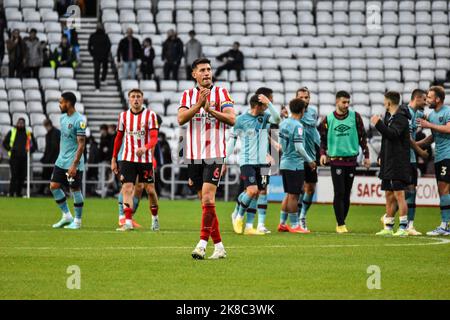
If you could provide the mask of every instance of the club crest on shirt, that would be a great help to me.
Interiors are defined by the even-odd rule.
[[[342,173],[342,169],[337,169],[336,172],[337,175],[341,175]]]
[[[442,117],[439,117],[439,122],[442,123],[444,119],[444,116],[440,116]]]
[[[68,129],[72,129],[73,126],[70,122],[68,125]]]

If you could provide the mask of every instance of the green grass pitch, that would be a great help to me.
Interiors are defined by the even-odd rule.
[[[450,299],[450,238],[381,238],[374,235],[381,227],[379,220],[384,211],[383,207],[365,206],[352,206],[347,223],[351,233],[346,235],[334,234],[335,222],[331,206],[313,205],[309,214],[309,226],[314,232],[309,235],[281,234],[275,232],[279,217],[279,204],[269,204],[267,226],[274,232],[268,236],[251,237],[233,234],[230,217],[234,203],[219,202],[217,206],[223,238],[228,254],[228,259],[217,261],[195,261],[189,255],[198,240],[200,221],[199,201],[160,201],[161,232],[149,232],[150,220],[146,201],[142,202],[135,219],[147,229],[128,233],[116,233],[117,207],[115,200],[86,199],[85,204],[83,230],[52,230],[51,225],[60,218],[59,210],[51,198],[17,199],[0,198],[0,299],[262,299]],[[418,208],[415,226],[422,232],[434,229],[439,223],[439,210],[435,208]],[[79,266],[81,273],[81,289],[69,290],[65,284],[69,276],[67,268],[73,265]],[[367,282],[371,275],[367,268],[372,265],[379,266],[381,289],[368,289]],[[211,255],[213,247],[210,243],[207,254]]]

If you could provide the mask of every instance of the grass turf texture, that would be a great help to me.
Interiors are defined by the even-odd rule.
[[[275,233],[279,217],[279,204],[269,204],[267,226],[274,232],[270,235],[249,237],[233,233],[230,218],[234,203],[219,202],[217,206],[223,238],[228,254],[228,259],[217,261],[195,261],[189,255],[198,241],[200,221],[200,206],[198,201],[160,201],[161,232],[149,232],[150,220],[146,201],[141,204],[135,219],[147,229],[124,234],[114,231],[117,226],[117,203],[111,200],[86,199],[82,230],[53,230],[50,226],[60,218],[59,210],[52,199],[16,199],[0,198],[0,299],[450,299],[450,243],[440,243],[442,238],[381,238],[374,235],[381,227],[379,220],[384,211],[382,207],[364,206],[352,206],[347,223],[351,233],[346,235],[335,235],[335,223],[332,206],[313,205],[308,217],[309,226],[315,232],[309,235]],[[431,231],[439,222],[438,208],[418,208],[415,226],[421,231]],[[81,290],[70,290],[66,288],[67,267],[77,264],[81,270]],[[381,290],[369,290],[366,285],[369,275],[367,269],[372,264],[381,268]],[[210,243],[206,254],[211,255],[213,247]]]

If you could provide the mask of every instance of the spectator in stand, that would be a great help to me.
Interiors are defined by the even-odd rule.
[[[88,164],[94,164],[96,165],[100,163],[100,152],[98,144],[95,139],[96,138],[91,135],[90,135],[87,140],[88,146],[89,144],[89,149]],[[88,166],[87,175],[87,180],[90,181],[98,181],[98,174],[99,170],[98,167],[96,167]],[[96,190],[96,185],[94,184],[89,184],[87,188],[87,193],[91,195],[92,196],[97,194],[95,190]]]
[[[189,33],[190,40],[186,43],[185,48],[185,63],[186,75],[186,79],[191,80],[193,80],[192,75],[192,70],[191,66],[194,61],[199,58],[203,56],[202,49],[202,45],[199,40],[196,39],[195,36],[196,35],[194,30],[191,30]]]
[[[136,79],[137,60],[140,59],[141,47],[139,40],[133,37],[133,29],[129,28],[127,30],[127,36],[120,41],[118,46],[117,55],[117,61],[120,66],[122,60],[123,62],[122,79]],[[131,77],[128,76],[131,71]]]
[[[77,64],[77,65],[81,65],[80,48],[79,42],[78,39],[78,34],[76,30],[73,25],[69,28],[67,24],[67,20],[63,20],[61,24],[62,24],[62,33],[67,36],[69,43],[72,48],[76,58]]]
[[[142,79],[147,80],[151,80],[153,74],[153,76],[155,75],[154,70],[154,66],[153,62],[155,57],[155,52],[152,46],[152,42],[150,38],[146,38],[143,43],[142,54],[141,53],[142,60],[141,65]]]
[[[172,80],[178,80],[178,72],[183,56],[183,48],[184,46],[181,40],[173,29],[170,29],[167,34],[167,38],[164,42],[162,46],[162,60],[165,61],[164,68],[164,80],[170,80],[170,74],[172,74]]]
[[[113,144],[112,138],[110,134],[108,132],[108,125],[104,124],[100,126],[100,161],[103,162],[109,162],[111,161],[113,149],[111,147]]]
[[[71,47],[67,37],[64,33],[62,36],[61,43],[54,51],[50,63],[52,68],[67,67],[76,68],[77,64],[74,52],[72,47]]]
[[[47,119],[42,123],[47,131],[45,138],[46,143],[45,148],[44,154],[40,161],[41,163],[46,164],[54,164],[58,157],[59,153],[60,141],[60,137],[61,133],[60,130],[54,127],[51,120]],[[50,180],[52,173],[54,167],[43,167],[42,180]],[[48,183],[41,186],[40,193],[42,194],[47,187]]]
[[[27,151],[34,152],[37,148],[37,144],[35,139],[30,130],[26,128],[26,123],[24,118],[19,118],[15,127],[10,130],[3,141],[3,146],[8,152],[10,160],[10,166],[11,176],[9,194],[12,198],[14,196],[21,197],[23,185],[26,177],[27,169]]]
[[[28,37],[24,38],[24,42],[26,47],[26,71],[25,73],[27,77],[34,78],[38,78],[39,74],[39,70],[42,65],[43,61],[43,53],[42,46],[39,39],[36,35],[38,30],[34,29],[31,29]]]
[[[110,137],[111,144],[110,147],[111,152],[113,151],[114,147],[114,143],[117,131],[117,126],[114,124],[109,124],[108,127],[108,134]],[[159,125],[159,122],[158,123]]]
[[[167,140],[166,136],[163,132],[159,132],[158,137],[158,143],[155,149],[155,157],[157,165],[157,170],[155,171],[155,175],[157,191],[158,195],[160,195],[162,190],[166,189],[167,185],[161,181],[161,170],[162,166],[168,164],[172,164],[172,158],[170,146]],[[166,180],[170,180],[171,174],[171,169],[169,168],[164,171],[164,177]]]
[[[24,42],[20,35],[20,31],[18,29],[14,29],[10,38],[7,42],[7,47],[9,58],[9,78],[22,78],[23,72],[23,68],[26,62],[26,47]]]
[[[52,56],[48,43],[44,41],[41,41],[42,52],[43,56],[43,61],[42,66],[45,67],[51,67],[51,62]]]
[[[0,6],[0,66],[2,65],[4,57],[5,51],[5,46],[4,33],[7,28],[7,22],[4,9],[3,6]]]
[[[235,70],[237,74],[238,81],[241,81],[241,72],[244,68],[244,57],[243,53],[239,49],[240,45],[239,42],[234,42],[233,48],[226,52],[218,56],[216,59],[220,61],[226,61],[222,66],[218,67],[216,72],[215,77],[218,78],[223,70]]]
[[[100,88],[100,68],[102,68],[102,74],[101,81],[105,83],[108,69],[108,60],[110,52],[111,47],[111,43],[108,35],[106,34],[102,24],[98,22],[97,28],[95,33],[91,34],[88,44],[88,49],[90,54],[93,58],[94,64],[94,77],[96,92],[98,92]]]

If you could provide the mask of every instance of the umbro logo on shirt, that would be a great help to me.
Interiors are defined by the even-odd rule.
[[[335,130],[341,133],[343,133],[351,129],[349,126],[342,124],[341,124],[335,128]]]

